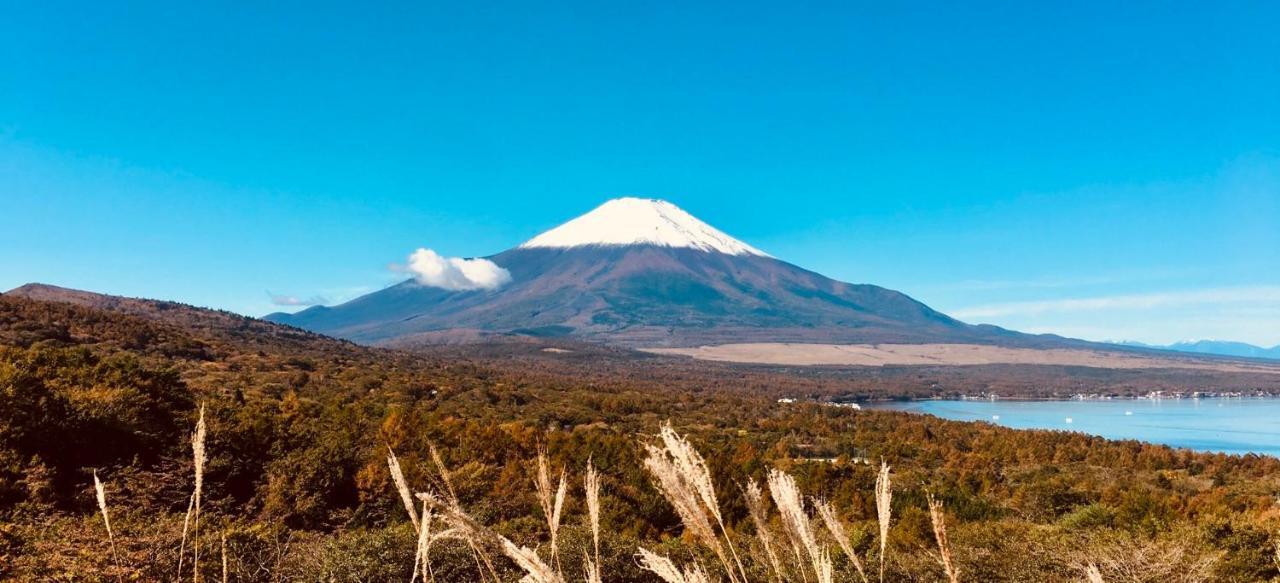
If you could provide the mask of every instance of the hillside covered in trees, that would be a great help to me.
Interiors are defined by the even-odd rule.
[[[667,420],[706,457],[728,536],[746,554],[761,556],[742,488],[776,468],[794,476],[800,492],[830,501],[857,555],[886,559],[886,581],[944,580],[926,499],[929,492],[943,504],[956,563],[964,581],[1083,581],[1085,564],[1096,563],[1108,581],[1253,581],[1275,579],[1280,459],[1203,454],[1061,432],[1019,431],[899,413],[854,410],[822,403],[832,397],[921,396],[968,390],[966,383],[1009,382],[1000,372],[896,369],[863,374],[694,363],[598,347],[517,342],[483,349],[448,347],[427,352],[369,348],[247,318],[170,303],[85,296],[42,299],[0,296],[0,578],[24,581],[173,580],[181,566],[190,575],[195,547],[204,578],[230,581],[405,581],[415,571],[415,533],[388,468],[387,450],[394,451],[413,491],[439,491],[443,479],[475,521],[550,560],[550,538],[535,484],[539,452],[545,452],[555,478],[564,467],[569,480],[558,543],[566,580],[580,580],[591,535],[581,479],[589,462],[601,473],[601,555],[606,581],[657,581],[633,559],[640,546],[677,560],[714,566],[714,558],[685,528],[644,467],[645,447]],[[443,540],[431,553],[435,581],[520,580],[518,565],[501,558],[485,569],[459,541]],[[208,431],[199,535],[183,541],[194,473],[190,438],[203,404]],[[879,549],[875,486],[881,460],[893,467],[893,521],[883,556]],[[109,538],[95,499],[94,471],[104,485],[113,531]],[[833,555],[836,581],[860,581],[846,555]],[[778,396],[802,397],[796,404],[779,404]]]

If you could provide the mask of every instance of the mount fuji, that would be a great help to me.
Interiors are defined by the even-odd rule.
[[[469,287],[432,285],[429,278],[417,277],[339,305],[313,307],[294,314],[274,313],[266,319],[362,343],[467,341],[496,335],[554,336],[640,347],[674,347],[747,342],[845,343],[965,343],[1033,346],[1056,340],[963,323],[934,310],[900,292],[872,285],[839,282],[773,257],[706,224],[667,201],[619,197],[513,248],[478,260],[454,260],[464,267],[478,265],[500,272],[499,285]]]

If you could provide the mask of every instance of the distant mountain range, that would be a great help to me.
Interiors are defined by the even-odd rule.
[[[1030,346],[1056,346],[1077,341],[1022,334],[987,325],[971,325],[942,314],[900,292],[873,285],[840,282],[779,260],[718,230],[665,201],[621,197],[511,249],[482,259],[443,260],[427,250],[428,270],[414,278],[334,307],[316,306],[293,314],[275,313],[265,319],[363,343],[460,343],[499,334],[564,337],[642,347],[687,346],[736,342],[883,343],[967,343]]]
[[[1250,358],[1271,359],[1280,360],[1280,345],[1268,348],[1240,342],[1206,340],[1180,342],[1167,345],[1155,345],[1129,341],[1115,343],[1123,346],[1140,347],[1191,353]]]

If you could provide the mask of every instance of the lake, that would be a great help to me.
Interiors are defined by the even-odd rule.
[[[1068,401],[940,400],[863,404],[864,408],[897,410],[929,414],[951,420],[984,421],[1012,428],[1075,431],[1115,439],[1131,439],[1195,450],[1236,454],[1255,453],[1280,457],[1280,398],[1245,397],[1241,398],[1103,400]]]

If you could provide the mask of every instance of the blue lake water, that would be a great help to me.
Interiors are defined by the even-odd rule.
[[[1115,439],[1132,439],[1196,450],[1236,454],[1255,453],[1280,457],[1280,398],[1244,398],[1053,401],[992,401],[978,400],[956,401],[941,400],[864,404],[865,408],[899,410],[929,414],[951,420],[984,421],[1011,428],[1074,431]]]

